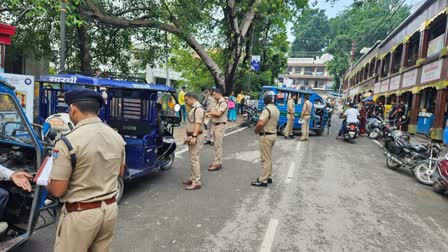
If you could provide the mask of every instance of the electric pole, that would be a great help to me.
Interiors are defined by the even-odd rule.
[[[66,20],[66,0],[61,0],[61,6],[60,13],[61,11],[60,22],[60,64],[59,71],[64,73],[65,69],[65,61],[66,41],[66,28],[65,24]]]

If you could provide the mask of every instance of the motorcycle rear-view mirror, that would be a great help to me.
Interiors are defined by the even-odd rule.
[[[179,104],[177,104],[174,106],[174,110],[177,112],[180,111],[181,107]]]

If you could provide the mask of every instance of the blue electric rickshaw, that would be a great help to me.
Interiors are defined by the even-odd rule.
[[[107,124],[121,134],[126,142],[126,168],[124,178],[119,178],[119,192],[117,196],[117,202],[122,198],[125,182],[152,172],[171,168],[174,162],[176,145],[173,135],[173,128],[180,125],[180,107],[177,102],[176,89],[166,86],[117,79],[109,77],[89,76],[74,74],[60,74],[40,77],[39,82],[39,122],[50,122],[54,129],[64,125],[67,132],[75,126],[67,120],[68,107],[63,98],[64,92],[81,87],[92,89],[102,94],[106,105],[100,110],[100,118]]]
[[[52,146],[45,133],[49,132],[49,128],[44,129],[38,125],[31,124],[27,118],[15,94],[15,88],[0,77],[0,164],[14,171],[25,171],[35,176],[41,164],[43,159],[51,152]],[[15,184],[10,181],[1,181],[0,186],[9,192],[9,199],[7,208],[1,221],[6,221],[9,227],[5,234],[0,236],[0,251],[7,251],[16,247],[27,240],[32,235],[34,231],[49,225],[56,221],[57,208],[59,204],[58,200],[48,195],[45,187],[32,183],[32,192],[28,192],[18,188]]]
[[[310,125],[310,130],[315,132],[318,136],[322,135],[328,122],[329,116],[327,111],[325,108],[325,103],[322,97],[313,91],[301,90],[296,89],[272,86],[263,86],[260,94],[259,105],[259,110],[264,109],[263,94],[267,91],[273,91],[276,96],[276,105],[280,112],[280,117],[278,127],[278,131],[281,135],[287,123],[287,104],[289,97],[296,93],[297,97],[295,101],[295,114],[293,130],[297,130],[301,129],[301,125],[299,122],[300,117],[304,100],[304,96],[307,95],[310,97],[310,101],[313,105],[311,116]]]

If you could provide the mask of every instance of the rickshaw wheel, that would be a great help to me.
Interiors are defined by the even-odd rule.
[[[319,129],[317,130],[315,130],[316,135],[318,136],[322,136],[324,131],[325,130]]]
[[[121,200],[124,192],[124,186],[125,188],[124,181],[123,177],[118,177],[118,185],[116,199],[117,203],[120,203]]]
[[[168,170],[172,168],[175,158],[175,154],[174,152],[169,155],[164,157],[164,159],[168,161],[167,164],[160,167],[163,170]]]

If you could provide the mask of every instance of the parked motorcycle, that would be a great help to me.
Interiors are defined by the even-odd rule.
[[[249,127],[255,126],[258,121],[258,116],[259,118],[258,111],[258,110],[256,106],[249,106],[245,105],[243,108],[243,110],[242,115],[245,126]]]
[[[369,138],[372,133],[372,136],[374,138],[378,137],[374,135],[373,134],[379,134],[379,130],[377,130],[382,122],[382,121],[380,118],[376,117],[371,117],[370,119],[369,117],[366,127],[366,132],[369,136]],[[374,133],[374,132],[378,131],[378,133]]]
[[[432,180],[434,181],[433,185],[433,189],[435,192],[443,194],[444,193],[448,190],[448,154],[446,154],[444,158],[436,163],[435,165],[435,169],[431,176]]]
[[[431,142],[427,144],[411,144],[409,141],[409,136],[397,136],[394,141],[389,143],[386,147],[387,163],[388,168],[395,170],[401,167],[405,167],[409,168],[418,181],[427,185],[431,185],[433,182],[431,178],[431,174],[433,170],[432,162],[440,156],[441,151],[441,147],[439,144]]]

